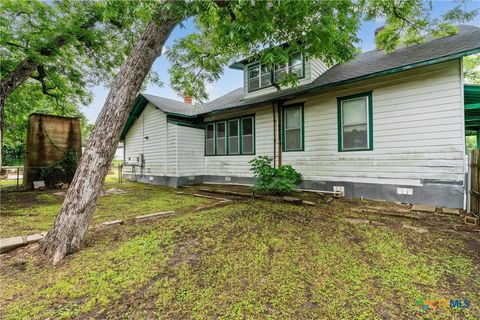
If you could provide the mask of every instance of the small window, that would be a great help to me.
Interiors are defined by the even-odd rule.
[[[271,72],[266,65],[262,65],[256,64],[258,65],[248,66],[248,85],[249,91],[253,91],[270,86],[271,84]]]
[[[283,123],[283,147],[284,151],[303,151],[303,108],[302,104],[297,106],[293,106],[285,107],[283,115],[284,116]]]
[[[254,66],[250,66],[248,70],[249,87],[249,91],[253,91],[259,89],[260,87],[259,77],[260,75],[260,66],[258,65]]]
[[[281,81],[283,77],[286,73],[286,67],[287,66],[283,65],[276,64],[274,68],[274,81],[277,83]]]
[[[302,78],[304,76],[303,71],[303,58],[301,52],[296,52],[298,53],[293,54],[289,61],[289,71],[288,69],[289,74],[296,74],[298,78]]]
[[[299,52],[293,54],[289,60],[288,64],[283,64],[285,65],[279,64],[275,65],[274,70],[273,78],[276,83],[280,82],[285,74],[296,74],[298,78],[304,78],[304,64],[303,55]]]
[[[242,121],[242,154],[254,154],[254,130],[253,119],[254,118],[251,117],[247,118],[243,118]]]
[[[226,155],[226,123],[224,122],[218,122],[216,125],[217,130],[216,133],[217,140],[216,147],[216,154],[219,155]]]
[[[239,128],[239,119],[234,119],[236,120],[232,120],[228,121],[228,154],[239,154],[240,152]]]
[[[262,88],[267,87],[271,85],[271,73],[267,66],[263,65],[261,65],[261,84],[260,84]]]
[[[205,149],[206,155],[214,155],[215,153],[215,141],[214,128],[214,124],[208,124],[206,127],[206,151]]]
[[[347,97],[338,98],[339,136],[339,151],[373,150],[372,139],[372,111],[371,92]]]

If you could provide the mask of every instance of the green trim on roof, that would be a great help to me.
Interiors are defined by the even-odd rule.
[[[243,63],[237,62],[234,63],[229,66],[230,69],[240,70],[243,70]]]
[[[144,97],[142,95],[138,95],[133,104],[131,110],[124,127],[121,134],[120,138],[120,142],[124,140],[127,133],[135,121],[141,114],[145,108],[148,103],[148,100]]]

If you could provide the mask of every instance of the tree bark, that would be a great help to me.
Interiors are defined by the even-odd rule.
[[[133,49],[115,80],[89,138],[88,142],[72,182],[68,190],[60,213],[57,217],[53,227],[48,233],[42,243],[42,249],[54,264],[58,263],[65,255],[79,250],[92,217],[104,180],[118,144],[121,131],[127,119],[132,105],[140,88],[154,61],[161,53],[162,47],[179,19],[170,17],[158,22],[150,22]]]

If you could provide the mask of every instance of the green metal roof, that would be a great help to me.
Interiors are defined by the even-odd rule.
[[[464,97],[465,119],[465,130],[480,130],[480,85],[464,85]]]

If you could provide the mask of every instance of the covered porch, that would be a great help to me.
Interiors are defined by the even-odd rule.
[[[465,124],[466,136],[476,136],[476,149],[480,149],[480,85],[472,85],[464,85],[464,100],[465,120]]]

